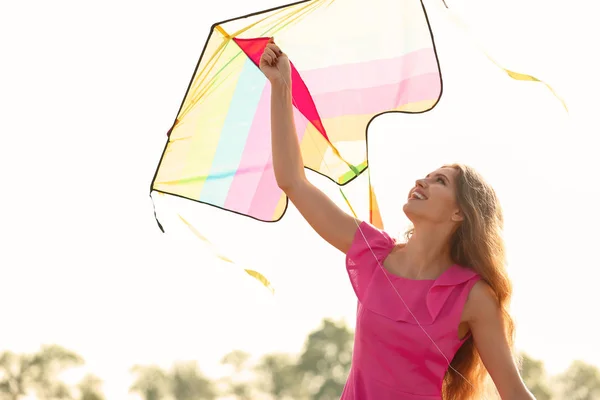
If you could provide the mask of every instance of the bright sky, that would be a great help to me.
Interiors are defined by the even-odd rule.
[[[0,161],[3,191],[0,212],[4,237],[0,253],[2,321],[0,328],[0,350],[34,351],[43,343],[58,343],[82,354],[89,370],[103,378],[109,399],[127,399],[131,365],[197,359],[202,369],[215,375],[220,357],[232,349],[242,349],[257,355],[269,351],[299,351],[306,335],[325,317],[342,318],[354,324],[355,299],[344,270],[342,256],[322,242],[292,208],[278,224],[263,224],[192,204],[157,202],[157,210],[169,233],[161,234],[154,219],[149,186],[172,123],[212,23],[281,4],[277,1],[91,1],[24,1],[0,4],[1,65],[0,84],[0,128],[4,137]],[[600,265],[597,256],[600,194],[595,156],[598,152],[598,59],[593,48],[600,33],[591,1],[493,0],[448,0],[494,57],[508,68],[536,76],[550,83],[569,103],[570,118],[544,85],[512,81],[481,54],[446,16],[439,0],[426,0],[444,77],[444,96],[434,111],[419,116],[387,115],[372,123],[372,169],[387,225],[395,235],[406,225],[400,208],[414,180],[445,162],[460,161],[474,165],[492,182],[501,197],[507,220],[506,236],[515,288],[513,311],[518,324],[518,347],[545,361],[551,372],[561,371],[575,357],[600,365],[598,316]],[[189,231],[172,219],[171,211],[182,211],[229,256],[265,273],[277,288],[275,297],[235,268],[217,261]],[[364,179],[345,190],[365,217]],[[311,174],[315,182],[342,205],[338,190]]]

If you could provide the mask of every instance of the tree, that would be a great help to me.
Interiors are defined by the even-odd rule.
[[[315,400],[338,400],[349,372],[352,356],[353,339],[354,333],[342,322],[337,323],[329,319],[325,319],[320,328],[309,334],[297,366],[297,370],[301,375],[304,383],[311,394],[311,398]]]
[[[548,385],[547,377],[544,365],[542,361],[536,360],[524,354],[523,354],[520,368],[522,377],[526,385],[535,397],[538,400],[552,400],[552,392]]]
[[[39,352],[34,354],[30,365],[34,365],[33,372],[34,370],[33,386],[37,395],[40,400],[71,399],[73,397],[69,386],[58,378],[61,373],[68,369],[79,366],[83,364],[83,360],[79,355],[60,346],[56,345],[50,345],[48,346],[43,346]]]
[[[255,368],[258,380],[257,386],[261,391],[270,395],[273,400],[283,400],[290,399],[297,400],[307,398],[307,394],[300,382],[298,369],[294,357],[288,354],[278,353],[264,355]]]
[[[142,396],[144,400],[213,400],[217,398],[217,394],[212,382],[203,375],[195,362],[191,361],[187,362],[178,362],[174,364],[170,371],[166,371],[157,366],[134,366],[132,370],[137,376],[130,389],[131,392],[136,392]]]
[[[102,381],[97,377],[90,374],[86,375],[78,385],[79,393],[79,400],[105,400],[104,396],[101,389]]]
[[[48,345],[41,348],[38,352],[31,354],[17,354],[10,352],[5,352],[0,355],[0,399],[17,400],[33,392],[38,400],[50,400],[73,399],[71,388],[59,379],[59,375],[66,370],[83,364],[83,359],[77,354],[57,345]]]
[[[563,374],[559,375],[558,380],[563,398],[571,400],[595,400],[600,398],[600,371],[595,367],[580,361],[575,361],[570,366]]]
[[[169,395],[169,381],[168,374],[159,367],[157,366],[141,366],[137,365],[132,368],[132,372],[136,375],[136,379],[130,388],[130,392],[136,392],[141,395],[144,400],[162,400]]]
[[[250,369],[249,366],[250,355],[244,351],[234,350],[223,357],[220,364],[230,366],[231,371],[230,376],[221,380],[226,387],[225,392],[234,396],[240,400],[251,400],[255,397],[252,396],[252,386],[249,378],[246,373]]]
[[[12,352],[6,351],[0,355],[0,399],[16,400],[27,394],[29,381],[29,377],[27,373],[29,368],[25,359],[22,357]]]
[[[199,369],[196,362],[191,361],[187,362],[180,362],[175,364],[169,376],[170,380],[171,393],[176,400],[212,400],[217,398],[217,394],[212,382],[203,375]]]

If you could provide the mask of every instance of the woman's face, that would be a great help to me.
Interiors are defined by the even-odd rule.
[[[458,177],[458,172],[455,168],[442,167],[429,174],[424,178],[416,181],[415,187],[410,190],[407,203],[403,207],[404,212],[414,225],[421,221],[427,221],[431,223],[454,223],[460,221],[462,218],[457,204],[456,181]]]

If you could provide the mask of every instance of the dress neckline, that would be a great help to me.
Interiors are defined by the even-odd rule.
[[[393,246],[382,260],[380,264],[381,268],[384,270],[385,274],[397,280],[401,280],[411,282],[422,282],[431,284],[436,282],[451,270],[458,266],[454,263],[444,270],[440,275],[435,278],[422,279],[412,278],[406,277],[395,273],[386,268],[385,262],[390,256],[394,250],[395,246]]]

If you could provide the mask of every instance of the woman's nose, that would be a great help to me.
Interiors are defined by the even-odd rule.
[[[427,186],[426,180],[424,179],[420,179],[416,180],[416,186],[423,187],[423,188]]]

